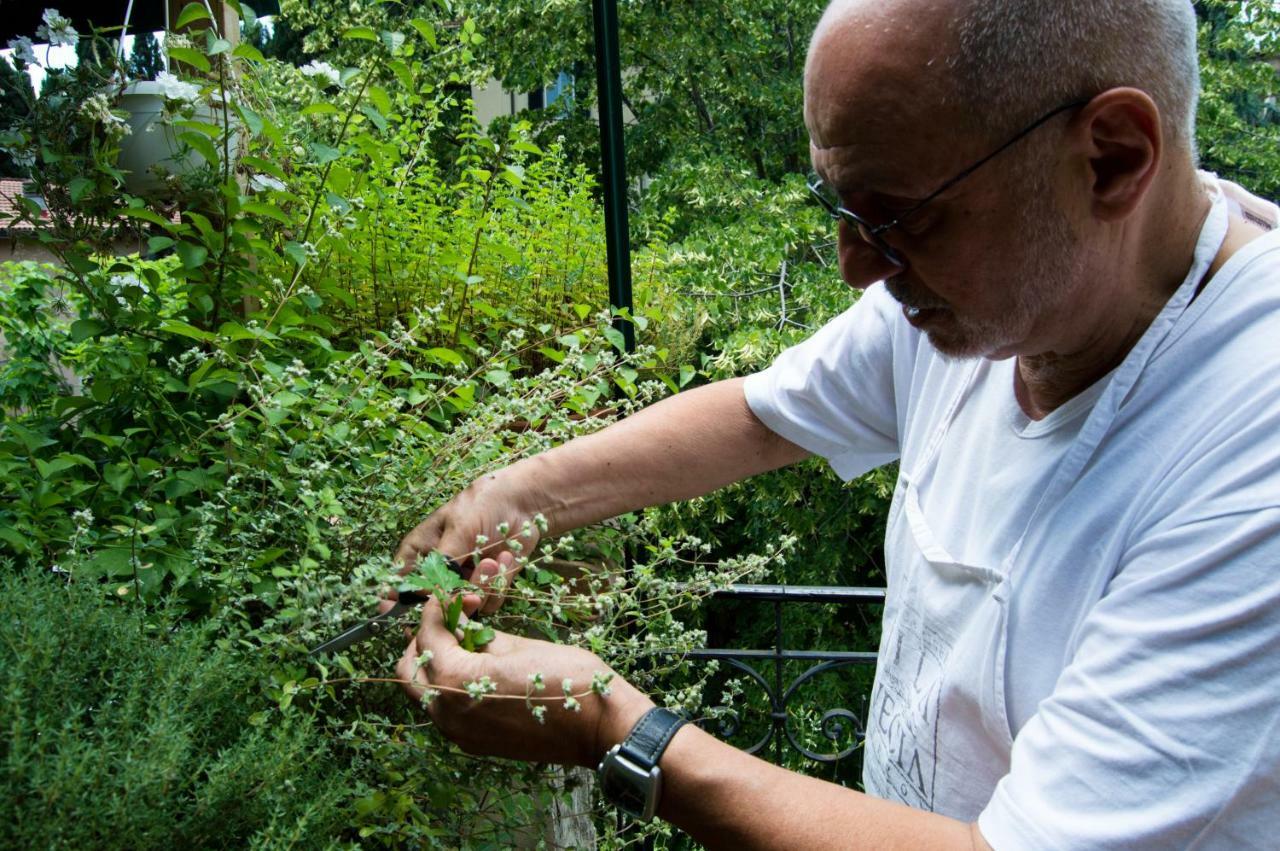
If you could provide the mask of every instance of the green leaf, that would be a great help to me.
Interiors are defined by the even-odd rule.
[[[334,104],[326,102],[311,103],[299,111],[301,115],[312,115],[327,114],[338,115],[342,113]]]
[[[363,105],[360,109],[361,113],[368,117],[373,124],[377,127],[379,131],[385,131],[388,126],[388,120],[377,110],[369,105]]]
[[[165,250],[174,246],[176,241],[171,238],[163,236],[155,236],[149,238],[147,243],[149,252],[154,254]]]
[[[32,540],[27,536],[22,534],[17,530],[8,526],[0,526],[0,539],[9,544],[17,553],[22,554],[28,551]]]
[[[294,241],[287,241],[284,246],[284,253],[300,268],[306,265],[307,259],[307,253],[304,247],[300,244]]]
[[[178,134],[178,139],[192,148],[209,164],[219,163],[220,157],[211,140],[200,133],[188,131]]]
[[[92,319],[81,319],[72,323],[70,330],[71,337],[73,342],[78,343],[99,335],[106,329],[106,325],[100,321]]]
[[[210,56],[216,55],[232,50],[232,44],[225,39],[219,38],[211,38],[206,52]]]
[[[70,197],[73,202],[79,202],[87,190],[94,185],[94,181],[84,176],[78,176],[73,178],[68,182],[67,187]]]
[[[212,20],[212,16],[202,3],[197,3],[193,2],[184,7],[176,20],[172,25],[172,31],[179,31],[194,22],[202,20]]]
[[[396,31],[387,31],[385,30],[380,33],[381,40],[392,54],[398,53],[407,38],[403,33]]]
[[[437,39],[435,30],[431,23],[424,18],[418,17],[410,20],[410,26],[434,49],[438,49]]]
[[[341,154],[339,149],[317,142],[313,142],[309,145],[318,164],[323,165],[338,159]]]
[[[189,65],[207,73],[211,71],[211,64],[206,56],[201,52],[191,48],[181,47],[169,47],[168,51],[170,58],[180,63]]]
[[[451,632],[457,630],[463,607],[463,602],[462,595],[457,595],[450,603],[445,612],[445,619],[447,628]]]
[[[427,350],[424,354],[425,357],[450,365],[461,364],[465,362],[462,356],[455,351],[447,348],[435,347]]]
[[[241,104],[236,104],[236,108],[248,129],[253,136],[257,136],[262,133],[265,125],[264,119],[255,111]],[[246,157],[246,161],[250,158]]]
[[[166,319],[160,325],[160,330],[166,332],[205,342],[215,340],[215,335],[184,322],[174,319]]]
[[[374,106],[383,114],[389,114],[392,110],[392,105],[390,97],[386,90],[382,87],[377,85],[370,85],[368,88],[368,95]]]
[[[397,59],[391,59],[387,64],[403,87],[408,90],[412,91],[415,87],[413,75],[409,67],[404,61]]]
[[[342,38],[347,39],[353,39],[373,41],[377,41],[377,33],[370,27],[361,26],[348,29],[342,34]]]
[[[444,556],[435,550],[419,559],[415,569],[404,577],[399,590],[406,591],[428,591],[439,594],[448,595],[468,584],[450,568]]]
[[[615,328],[607,327],[602,332],[606,339],[620,352],[625,351],[626,344],[624,334]]]
[[[265,61],[265,57],[258,48],[246,42],[240,42],[232,51],[232,55],[242,58],[255,63],[260,63]]]
[[[292,224],[292,220],[277,206],[264,202],[252,200],[244,202],[241,206],[243,212],[262,217],[270,218],[287,226]]]
[[[189,242],[179,242],[175,248],[185,270],[193,270],[198,268],[207,260],[208,252],[204,246]]]
[[[167,228],[172,227],[172,223],[150,209],[139,207],[128,207],[120,210],[120,214],[125,217],[141,220]]]
[[[685,364],[680,367],[679,381],[679,386],[682,387],[686,386],[696,375],[696,369],[690,365]]]

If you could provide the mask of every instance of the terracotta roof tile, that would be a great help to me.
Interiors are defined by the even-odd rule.
[[[12,217],[19,212],[17,200],[23,193],[24,180],[18,179],[0,178],[0,232],[18,233],[33,232],[35,228],[28,222],[21,222],[11,223]]]

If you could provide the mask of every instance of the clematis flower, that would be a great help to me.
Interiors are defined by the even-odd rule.
[[[314,60],[299,69],[304,76],[323,82],[326,86],[338,85],[340,81],[340,75],[337,69],[328,63],[322,61]]]
[[[46,9],[42,16],[43,23],[36,31],[37,36],[52,46],[74,46],[77,42],[80,36],[69,20],[63,16],[55,9]]]
[[[13,58],[29,65],[39,64],[34,51],[34,45],[31,39],[25,35],[17,38],[11,39],[8,43],[8,48],[13,51]]]
[[[163,96],[167,99],[187,103],[192,103],[200,99],[200,89],[197,85],[183,81],[168,71],[161,71],[156,78],[156,82],[160,85]]]

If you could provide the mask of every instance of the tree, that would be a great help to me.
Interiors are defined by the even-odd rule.
[[[128,71],[131,78],[137,80],[153,80],[164,67],[163,59],[158,41],[152,32],[145,32],[137,36],[128,63]]]
[[[802,72],[808,37],[826,4],[824,0],[762,0],[692,3],[677,0],[641,0],[619,4],[621,61],[627,70],[623,96],[636,121],[627,131],[628,164],[630,172],[655,174],[672,157],[689,161],[724,155],[747,164],[759,179],[773,180],[805,168],[807,147],[800,116],[802,103]],[[549,4],[540,0],[519,0],[498,4],[477,0],[460,0],[457,10],[474,17],[486,40],[480,54],[512,90],[530,90],[554,80],[561,70],[584,69],[586,74],[578,76],[579,94],[594,89],[594,45],[590,4]]]
[[[30,79],[24,70],[19,69],[6,60],[0,58],[0,137],[10,127],[16,124],[29,113],[29,103],[34,97]],[[18,166],[7,152],[0,148],[0,176],[13,177],[26,177],[25,170]]]
[[[1280,10],[1274,3],[1245,0],[1197,0],[1195,7],[1199,18],[1203,87],[1199,116],[1198,141],[1204,166],[1269,198],[1280,198],[1280,16]]]

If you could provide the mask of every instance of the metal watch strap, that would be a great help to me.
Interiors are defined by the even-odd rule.
[[[685,719],[668,709],[661,707],[656,707],[649,710],[636,724],[621,745],[620,754],[624,755],[633,762],[647,769],[656,766],[667,746],[679,728],[685,724]]]

